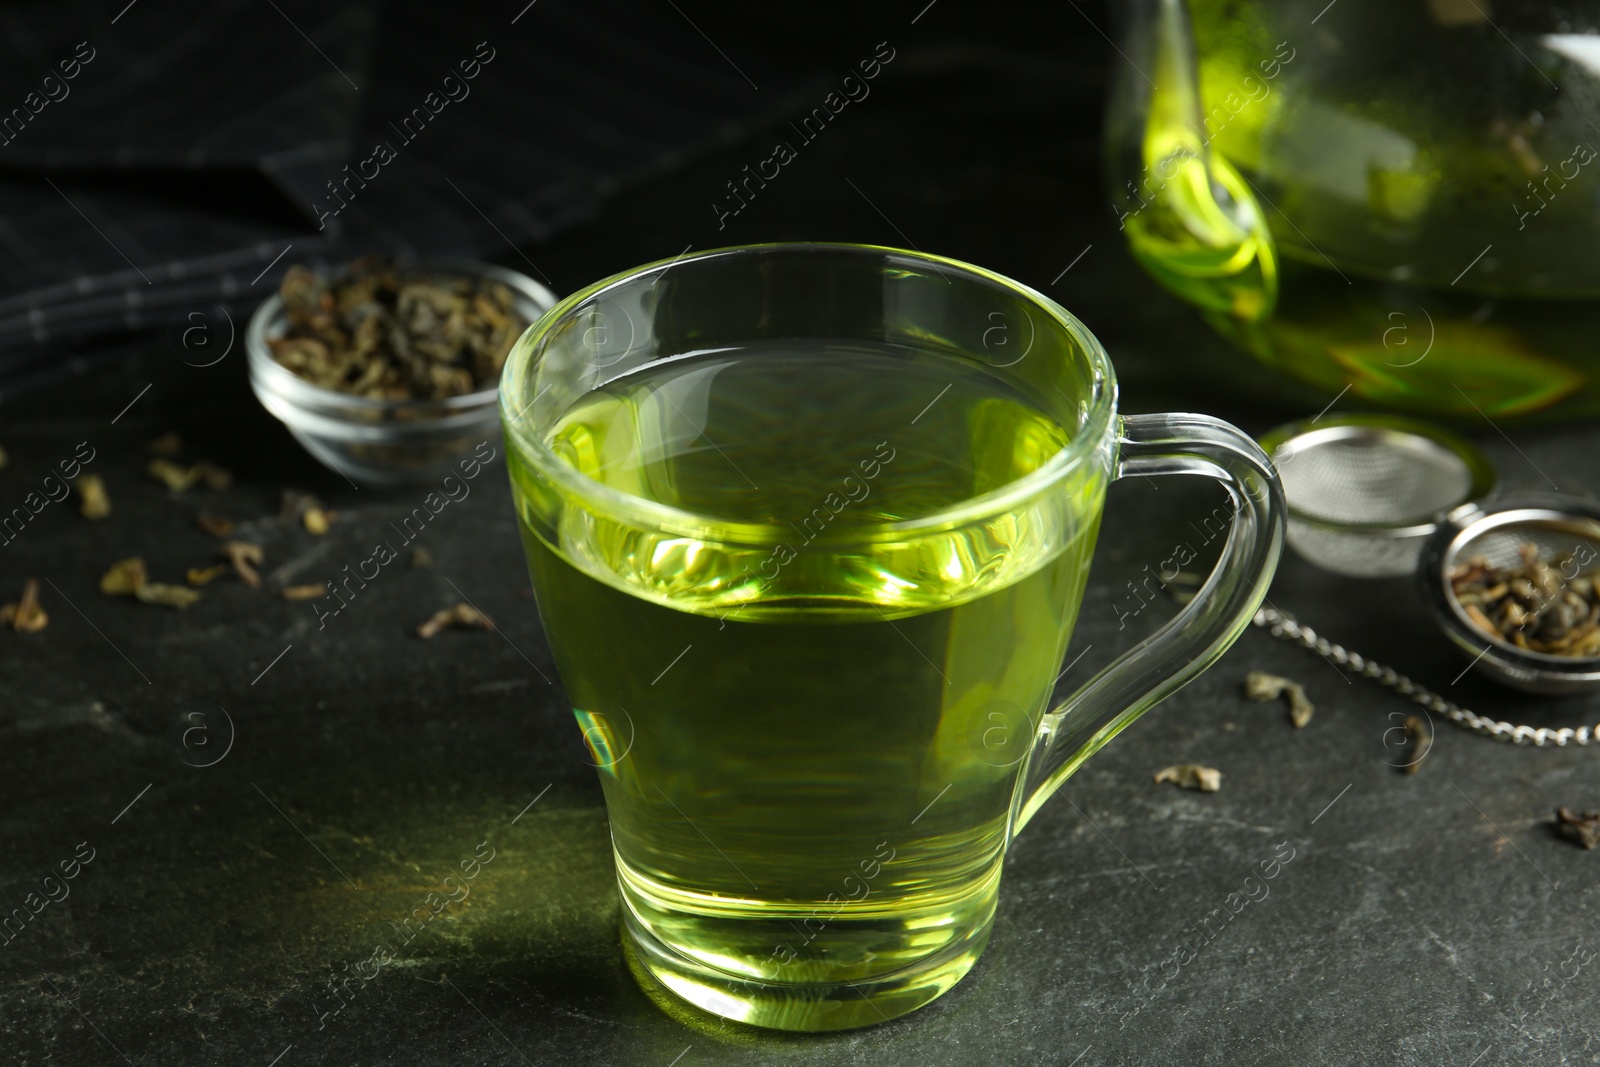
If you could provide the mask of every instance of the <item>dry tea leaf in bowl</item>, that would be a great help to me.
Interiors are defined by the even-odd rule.
[[[528,324],[516,310],[511,289],[497,281],[413,270],[372,257],[357,260],[345,274],[331,280],[300,265],[289,268],[279,289],[289,326],[283,336],[266,341],[276,362],[319,387],[385,400],[441,399],[468,394],[495,385],[509,349]]]
[[[1454,566],[1449,575],[1451,590],[1466,616],[1486,636],[1533,652],[1574,657],[1600,656],[1600,570],[1583,571],[1575,555],[1551,562],[1542,559],[1537,545],[1529,543],[1519,546],[1519,566],[1501,569],[1478,557]]]

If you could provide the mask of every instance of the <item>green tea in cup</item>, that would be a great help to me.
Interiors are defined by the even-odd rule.
[[[528,330],[509,358],[501,398],[516,505],[544,629],[607,799],[627,936],[645,969],[671,991],[708,1011],[763,1027],[832,1030],[895,1018],[937,997],[969,971],[989,938],[1008,841],[1071,770],[1136,716],[1215,659],[1254,613],[1282,541],[1278,487],[1266,461],[1241,432],[1204,416],[1117,417],[1111,365],[1086,328],[1044,297],[984,270],[920,254],[859,246],[779,245],[708,252],[628,272],[569,297]],[[1231,488],[1240,507],[1216,579],[1170,628],[1058,706],[1050,703],[1083,593],[1109,480],[1130,471],[1210,474]]]

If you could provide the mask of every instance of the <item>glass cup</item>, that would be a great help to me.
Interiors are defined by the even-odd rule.
[[[817,1032],[886,1021],[933,1000],[967,973],[988,941],[1007,844],[1065,778],[1138,716],[1214,662],[1245,628],[1262,599],[1283,544],[1283,494],[1268,459],[1241,430],[1201,414],[1118,416],[1113,371],[1104,349],[1078,320],[1042,294],[978,267],[914,252],[854,245],[786,244],[709,251],[641,267],[590,286],[551,309],[517,343],[505,368],[500,399],[516,508],[545,633],[606,795],[629,950],[664,987],[707,1011],[762,1027]],[[1200,474],[1222,482],[1236,507],[1220,560],[1198,595],[1167,624],[1060,703],[1050,702],[1083,592],[1108,482],[1126,475]]]

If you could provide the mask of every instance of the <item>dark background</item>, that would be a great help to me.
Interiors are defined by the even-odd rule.
[[[154,332],[12,348],[40,387],[0,393],[0,502],[8,509],[87,439],[116,511],[98,524],[54,503],[0,553],[0,596],[40,578],[52,624],[36,636],[0,631],[0,911],[10,911],[84,841],[95,859],[0,952],[0,1059],[19,1064],[935,1064],[1259,1063],[1546,1064],[1600,1061],[1595,858],[1553,834],[1551,808],[1597,806],[1592,752],[1501,746],[1440,724],[1435,748],[1413,776],[1391,732],[1411,707],[1253,629],[1203,678],[1146,716],[1062,789],[1014,846],[992,944],[972,974],[937,1003],[892,1024],[820,1038],[762,1033],[701,1014],[637,983],[623,958],[600,789],[553,678],[498,464],[427,530],[432,568],[388,572],[326,628],[271,590],[337,574],[422,494],[353,489],[306,456],[249,394],[241,351],[198,369],[168,327],[208,297],[142,319]],[[610,80],[682,109],[654,149],[566,167],[567,185],[506,183],[489,159],[557,154],[577,142],[550,123],[522,123],[485,74],[478,89],[496,134],[394,171],[395,196],[324,248],[301,207],[250,160],[294,147],[293,124],[268,146],[241,134],[226,167],[174,169],[169,156],[119,170],[97,162],[120,128],[180,126],[230,84],[281,69],[327,77],[298,32],[195,35],[178,73],[129,84],[123,101],[67,100],[26,135],[89,154],[8,161],[0,216],[41,258],[7,247],[13,295],[40,278],[109,277],[124,266],[93,238],[34,212],[43,177],[92,192],[95,217],[154,185],[168,221],[216,209],[237,229],[201,223],[178,255],[274,240],[234,266],[245,282],[287,242],[334,260],[398,233],[415,249],[468,247],[568,292],[601,276],[690,248],[766,240],[847,240],[910,246],[983,264],[1040,289],[1079,315],[1112,351],[1127,411],[1202,409],[1258,432],[1325,406],[1232,354],[1130,262],[1107,206],[1097,151],[1111,24],[1103,5],[665,3],[638,12],[593,5],[584,28],[554,17],[574,0],[540,0],[511,33],[518,2],[461,14],[423,5],[282,11],[329,44],[345,18],[381,27],[357,78],[446,66],[493,32],[504,71],[547,64],[572,91],[547,106],[588,116]],[[1271,601],[1478,711],[1544,726],[1583,722],[1593,703],[1521,699],[1481,681],[1434,630],[1409,581],[1351,583],[1286,556]],[[1136,481],[1114,487],[1063,693],[1156,625],[1156,607],[1120,630],[1114,604],[1218,503],[1207,487]],[[216,551],[191,520],[201,509],[231,516],[267,554],[261,591],[223,580],[181,615],[97,593],[110,562],[136,553],[168,581]],[[732,179],[881,40],[896,48],[895,61],[723,231],[711,206]],[[1479,435],[1509,485],[1594,493],[1597,432],[1589,426],[1496,433]],[[485,840],[496,852],[471,891],[336,1016],[327,989]],[[143,476],[149,440],[171,429],[237,476],[229,490],[172,493]],[[1295,855],[1271,886],[1174,978],[1158,966],[1282,842]],[[7,5],[11,47],[49,56],[62,21],[106,22],[121,6]],[[1292,729],[1281,706],[1244,703],[1239,684],[1256,667],[1300,679],[1319,707],[1307,729]],[[415,623],[466,595],[498,621],[500,630],[411,637]],[[340,513],[326,538],[277,518],[281,491],[312,490]],[[1151,783],[1155,769],[1190,759],[1222,769],[1223,791],[1205,796]],[[688,86],[668,92],[637,49],[670,24]],[[177,15],[141,0],[115,26],[158,43]],[[476,193],[488,220],[436,196],[435,170]],[[549,210],[519,216],[510,201],[539,195]]]

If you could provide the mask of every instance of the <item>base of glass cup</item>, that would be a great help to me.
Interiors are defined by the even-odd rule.
[[[924,1006],[955,986],[970,970],[986,947],[992,928],[992,918],[962,940],[909,967],[862,981],[837,983],[769,983],[726,972],[687,957],[656,937],[623,903],[623,932],[639,965],[672,994],[709,1013],[752,1026],[792,1032],[822,1032],[848,1029],[886,1022]]]

